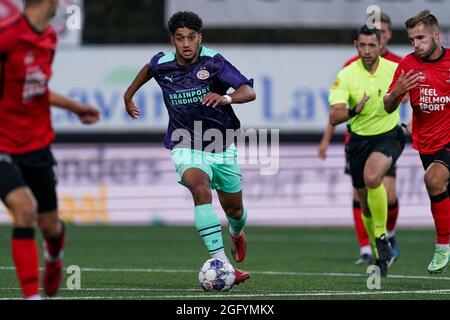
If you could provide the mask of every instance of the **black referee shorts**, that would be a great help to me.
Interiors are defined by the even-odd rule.
[[[56,166],[56,162],[49,147],[46,148],[28,153],[16,155],[0,154],[0,197],[4,202],[7,195],[15,189],[24,186],[28,186],[31,190],[37,201],[38,207],[38,213],[53,211],[57,209],[57,200],[56,187],[57,183]]]
[[[345,153],[345,166],[344,173],[350,176],[351,176],[350,163],[350,157],[346,151]],[[397,168],[395,163],[394,165],[390,167],[386,174],[386,176],[390,176],[391,177],[396,178],[396,170]]]
[[[389,157],[392,157],[393,161],[392,165],[389,171],[395,170],[395,164],[404,149],[405,143],[405,136],[400,126],[396,126],[391,130],[383,134],[372,136],[362,136],[352,133],[348,144],[345,151],[349,154],[350,170],[354,188],[365,188],[364,175],[364,170],[365,164],[371,153],[375,152],[379,152]]]

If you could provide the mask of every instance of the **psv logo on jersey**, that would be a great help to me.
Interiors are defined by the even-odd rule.
[[[202,69],[197,72],[197,78],[201,80],[205,80],[209,78],[210,74],[208,70],[204,69]]]

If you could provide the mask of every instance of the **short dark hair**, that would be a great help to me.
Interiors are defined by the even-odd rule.
[[[410,18],[405,22],[405,25],[407,29],[411,29],[418,25],[418,24],[422,24],[426,26],[432,26],[439,27],[438,21],[436,17],[432,14],[431,14],[430,10],[424,10],[420,12],[415,16]]]
[[[41,0],[23,0],[25,6],[40,4],[43,1]]]
[[[175,34],[176,29],[185,27],[196,31],[201,32],[203,24],[202,19],[198,15],[193,12],[187,11],[181,11],[172,15],[168,22],[168,27],[171,34]]]
[[[370,28],[366,25],[364,25],[358,29],[357,30],[355,34],[355,40],[359,40],[358,39],[361,34],[369,36],[371,35],[375,35],[379,43],[381,39],[381,36],[380,29],[374,28]]]

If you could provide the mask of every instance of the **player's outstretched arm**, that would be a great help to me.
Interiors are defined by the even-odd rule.
[[[410,70],[405,74],[403,70],[402,70],[395,86],[389,94],[385,95],[384,100],[384,108],[387,113],[391,113],[395,111],[399,106],[406,94],[412,89],[418,86],[419,77],[419,73],[414,73],[414,70]]]
[[[220,105],[227,105],[232,103],[235,104],[240,104],[252,101],[256,99],[256,95],[254,89],[249,85],[242,85],[237,88],[234,92],[229,94],[227,99],[227,96],[222,96],[216,93],[210,93],[205,96],[202,103],[207,106],[216,107]]]
[[[351,118],[348,114],[349,110],[346,104],[334,104],[336,105],[332,105],[330,110],[329,117],[329,124],[333,126],[337,125],[346,121]]]
[[[133,120],[138,118],[140,114],[139,110],[132,100],[136,92],[146,83],[152,79],[152,74],[148,64],[146,64],[140,71],[126,91],[124,95],[124,102],[126,110],[129,115]]]
[[[320,143],[318,151],[318,157],[321,159],[326,159],[328,147],[332,137],[334,135],[335,127],[329,123],[328,124]]]
[[[256,94],[253,88],[249,85],[242,85],[239,87],[232,93],[230,95],[232,99],[232,103],[236,104],[240,104],[250,102],[255,100],[256,98]]]
[[[83,124],[93,124],[99,121],[100,117],[100,111],[96,108],[87,104],[83,104],[56,93],[50,90],[50,104],[59,108],[67,110],[77,115]]]

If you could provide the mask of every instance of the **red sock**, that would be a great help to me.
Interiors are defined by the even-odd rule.
[[[59,237],[55,238],[45,239],[45,244],[47,252],[50,256],[50,258],[58,258],[59,254],[63,250],[65,241],[65,226],[63,222],[61,222],[62,226],[61,233]]]
[[[358,241],[360,246],[361,247],[369,245],[369,238],[362,219],[361,214],[361,210],[360,203],[357,201],[353,201],[353,212],[355,229],[357,234]]]
[[[30,228],[16,228],[13,230],[12,247],[12,252],[14,263],[15,263],[17,276],[21,286],[24,297],[28,297],[39,294],[39,258],[37,245],[34,236],[34,229]]]
[[[431,209],[435,225],[436,231],[436,244],[449,244],[450,236],[450,203],[447,192],[444,193],[436,196],[430,196],[431,204]]]
[[[399,207],[398,200],[396,200],[395,204],[388,207],[388,212],[387,227],[387,231],[390,232],[394,231],[396,225],[399,209]]]

